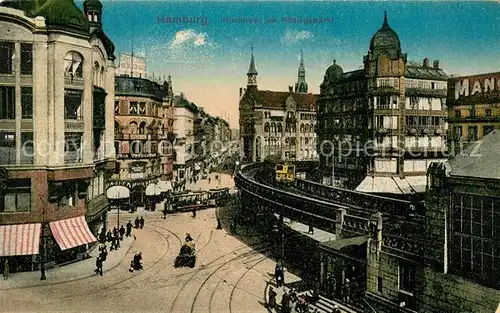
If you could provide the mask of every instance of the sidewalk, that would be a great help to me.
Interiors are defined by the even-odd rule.
[[[41,275],[40,270],[28,272],[12,273],[11,272],[9,280],[0,280],[0,290],[24,288],[39,286],[50,285],[87,278],[96,275],[94,271],[96,267],[95,264],[95,258],[99,253],[98,249],[94,248],[89,254],[91,257],[85,260],[80,261],[60,267],[56,267],[51,269],[46,269],[46,280],[40,280]],[[128,238],[124,238],[120,243],[121,247],[117,250],[109,251],[110,244],[107,242],[108,250],[107,258],[103,265],[103,271],[104,273],[112,269],[117,266],[129,251],[132,245],[135,240],[134,236]]]

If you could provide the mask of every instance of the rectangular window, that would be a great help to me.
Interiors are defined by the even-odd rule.
[[[408,292],[413,292],[414,283],[415,279],[415,269],[411,266],[407,264],[401,263],[399,265],[399,289]]]
[[[32,75],[33,71],[33,44],[23,43],[21,43],[21,74],[24,75]]]
[[[131,101],[130,103],[129,114],[132,115],[137,115],[138,113],[138,103],[134,101]]]
[[[15,87],[5,86],[0,86],[0,119],[15,119]]]
[[[455,127],[454,128],[454,132],[457,138],[461,138],[463,135],[462,126],[457,126]]]
[[[15,132],[0,132],[0,164],[6,165],[9,164],[16,164],[16,147]]]
[[[468,130],[469,140],[472,141],[476,141],[477,139],[477,126],[469,126]]]
[[[21,105],[22,119],[32,119],[33,117],[33,88],[31,87],[21,87]]]
[[[8,180],[6,183],[6,188],[0,195],[0,212],[27,212],[31,211],[31,183],[30,179],[19,179],[15,180]]]
[[[33,164],[34,158],[34,148],[33,133],[31,132],[22,132],[21,135],[21,148],[20,163],[23,164]]]
[[[469,112],[469,117],[475,117],[475,110],[474,109],[470,109]]]
[[[492,110],[490,109],[486,109],[485,112],[486,117],[487,116],[491,116],[492,114]]]
[[[138,108],[140,116],[141,115],[146,115],[146,103],[142,102],[139,103],[139,108]]]
[[[70,119],[74,120],[83,118],[82,113],[82,104],[83,96],[82,98],[83,90],[65,89],[64,104],[65,115],[65,119]]]
[[[455,110],[455,117],[461,117],[461,110]]]
[[[383,278],[379,276],[377,282],[378,282],[377,287],[378,292],[381,293],[382,293],[383,289]]]
[[[58,207],[71,206],[73,207],[77,205],[77,183],[74,181],[69,181],[64,183],[62,187],[58,189],[59,193],[59,195],[57,205]]]
[[[13,74],[14,64],[15,50],[15,46],[13,42],[0,42],[0,74]]]
[[[65,153],[65,163],[75,163],[82,162],[82,152],[81,148],[82,142],[82,133],[65,133],[65,145],[64,149]]]

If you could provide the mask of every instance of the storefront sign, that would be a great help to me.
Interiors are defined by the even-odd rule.
[[[455,82],[454,99],[457,100],[463,97],[486,95],[495,91],[498,92],[500,91],[500,73],[494,73],[490,74],[480,75],[474,76],[457,78],[457,81]]]
[[[114,186],[124,186],[130,189],[131,190],[139,186],[146,188],[150,183],[156,183],[157,180],[155,179],[151,180],[131,181],[110,181],[108,184],[108,188]]]

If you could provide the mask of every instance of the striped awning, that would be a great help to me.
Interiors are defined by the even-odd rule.
[[[52,234],[55,239],[62,250],[68,249],[97,241],[95,237],[91,232],[88,226],[84,216],[79,216],[81,217],[72,218],[53,222],[49,223]]]
[[[0,257],[5,256],[34,255],[38,254],[40,241],[41,223],[35,223],[33,224],[24,224],[4,225],[0,225]]]

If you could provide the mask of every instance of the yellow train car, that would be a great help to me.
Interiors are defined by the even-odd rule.
[[[295,180],[295,166],[296,165],[283,163],[284,164],[277,164],[275,167],[275,178],[276,182],[281,183],[289,184],[293,184]]]

